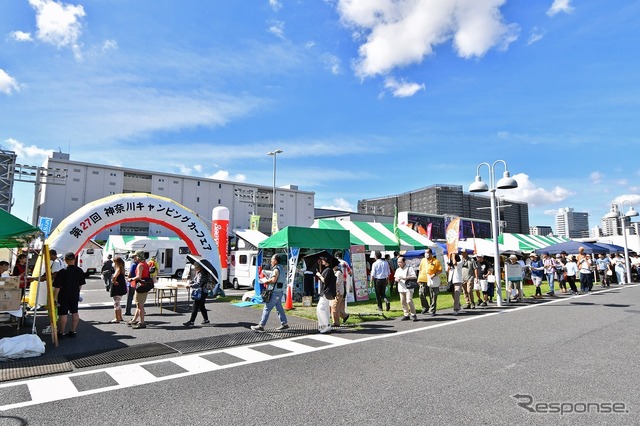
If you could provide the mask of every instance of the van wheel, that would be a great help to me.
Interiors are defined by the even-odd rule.
[[[176,270],[176,271],[174,275],[175,278],[180,279],[182,278],[183,270],[184,269],[180,269]]]
[[[233,288],[236,290],[238,290],[240,287],[239,283],[236,277],[235,279],[234,277],[233,282]]]

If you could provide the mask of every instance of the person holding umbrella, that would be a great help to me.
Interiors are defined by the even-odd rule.
[[[283,270],[281,265],[279,265],[277,255],[274,254],[271,258],[272,274],[270,278],[262,283],[266,286],[273,283],[273,292],[269,301],[265,304],[259,324],[250,327],[251,329],[260,333],[265,332],[265,326],[268,320],[271,310],[275,307],[277,311],[281,324],[276,330],[281,331],[289,328],[285,311],[282,306],[282,301],[285,285],[286,275]]]
[[[209,287],[213,287],[211,275],[198,263],[194,263],[195,275],[194,279],[189,283],[192,294],[198,290],[199,290],[199,297],[193,299],[193,305],[190,320],[182,324],[187,327],[193,326],[199,310],[202,314],[203,318],[202,324],[205,325],[210,323],[205,305]]]

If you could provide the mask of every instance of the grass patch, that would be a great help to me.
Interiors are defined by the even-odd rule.
[[[351,315],[347,324],[358,324],[371,321],[381,321],[383,318],[377,310],[377,304],[374,296],[366,301],[348,303],[346,311]],[[293,302],[294,309],[287,311],[287,315],[314,320],[317,320],[316,311],[316,303],[309,307],[302,305],[302,302]],[[383,311],[382,313],[386,319],[394,319],[403,316],[402,308],[398,294],[395,291],[389,298],[391,305],[390,311]],[[437,306],[437,310],[440,311],[453,308],[453,297],[451,293],[445,292],[440,292],[438,296]],[[535,293],[535,286],[526,284],[523,288],[525,297],[531,298]],[[416,288],[413,300],[417,312],[419,313],[422,309],[420,299]],[[241,301],[239,297],[220,297],[216,300],[235,303]],[[544,296],[549,290],[549,285],[544,281],[540,288]],[[460,300],[461,306],[465,305],[464,295],[461,293]],[[506,293],[504,282],[503,284],[502,295],[504,301]],[[255,309],[263,309],[263,304],[251,306]],[[560,293],[559,283],[555,283],[555,291]],[[575,284],[579,287],[579,281]],[[568,282],[567,289],[569,289]]]

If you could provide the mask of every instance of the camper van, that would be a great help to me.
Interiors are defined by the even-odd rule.
[[[77,266],[81,268],[85,273],[85,277],[89,277],[90,275],[99,273],[101,270],[103,262],[103,249],[97,244],[90,242],[78,253]]]
[[[231,252],[229,262],[229,281],[233,286],[234,289],[238,289],[242,286],[247,287],[254,287],[256,272],[257,250],[238,250]]]
[[[177,278],[181,277],[187,260],[186,256],[190,251],[186,243],[178,237],[170,237],[110,236],[105,247],[105,255],[120,253],[131,253],[141,249],[144,252],[145,260],[155,256],[159,267],[158,274],[161,276],[172,276]],[[125,256],[125,271],[128,272],[132,260]]]

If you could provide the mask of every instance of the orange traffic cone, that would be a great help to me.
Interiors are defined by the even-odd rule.
[[[287,289],[287,293],[285,307],[286,310],[292,310],[294,309],[293,305],[292,294],[292,290],[291,286],[288,286]]]

